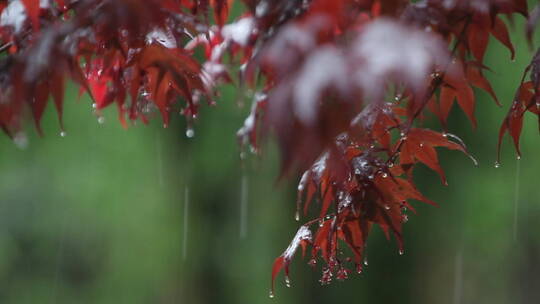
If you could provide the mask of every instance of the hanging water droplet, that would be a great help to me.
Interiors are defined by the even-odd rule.
[[[517,160],[520,160],[521,158],[521,156],[519,154],[517,157]]]
[[[323,227],[324,223],[324,220],[322,219],[320,219],[318,225],[319,223],[319,227]]]
[[[65,137],[67,134],[65,131],[61,131],[59,134],[61,137]]]
[[[273,291],[271,289],[269,292],[269,298],[274,298],[274,296],[275,296]]]
[[[189,138],[193,138],[195,134],[194,129],[190,127],[191,128],[187,128],[186,131],[186,137]]]
[[[26,149],[28,146],[28,139],[25,133],[23,132],[17,132],[13,137],[13,141],[17,148],[21,149],[22,150]]]
[[[404,214],[403,216],[402,214],[402,222],[404,223],[408,222],[408,215]]]
[[[101,116],[99,116],[98,119],[98,123],[100,124],[104,124],[105,122],[105,117]]]
[[[388,166],[389,168],[393,168],[394,167],[394,163],[389,163]]]
[[[95,109],[97,108],[97,104],[96,103],[92,103],[92,108]]]
[[[368,261],[367,257],[364,257],[363,264],[366,266],[368,266]]]
[[[404,254],[404,250],[403,249],[399,249],[399,252],[398,250],[399,255],[403,255]]]
[[[384,207],[386,210],[390,210],[392,208],[388,205],[384,205]]]
[[[387,178],[388,176],[388,175],[385,171],[382,175],[383,178]]]
[[[286,287],[290,287],[289,288],[291,287],[291,282],[289,277],[287,276],[285,276],[285,281]]]
[[[300,220],[300,214],[299,210],[296,210],[295,216],[295,220],[298,221]]]
[[[183,260],[186,260],[187,256],[188,235],[188,231],[189,225],[188,226],[189,214],[189,203],[190,201],[189,186],[185,186],[184,199],[184,208],[183,221],[184,219],[183,226],[183,239],[182,254]]]
[[[240,202],[240,238],[246,238],[247,234],[248,224],[248,204],[249,202],[248,200],[249,192],[248,177],[244,172],[241,179]]]
[[[356,264],[356,270],[358,274],[361,274],[363,270],[363,268],[361,264]]]
[[[495,168],[499,168],[500,167],[500,163],[499,162],[495,162],[494,166]]]

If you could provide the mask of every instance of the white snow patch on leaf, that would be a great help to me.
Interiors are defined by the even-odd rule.
[[[168,29],[167,31],[159,28],[157,28],[152,31],[146,35],[146,43],[149,44],[156,42],[160,43],[162,45],[167,48],[177,48],[177,43],[172,33]]]
[[[22,28],[27,17],[24,5],[20,0],[11,0],[8,5],[2,12],[0,16],[0,26],[13,26],[15,33],[18,33]]]
[[[352,47],[352,51],[362,64],[355,76],[361,87],[369,93],[374,88],[381,87],[389,79],[397,81],[402,81],[416,89],[420,89],[433,66],[442,65],[448,61],[447,50],[439,39],[433,35],[419,30],[408,27],[397,22],[386,19],[380,19],[366,26],[364,30],[355,40]]]
[[[314,122],[318,113],[320,98],[324,90],[330,87],[336,88],[340,91],[346,91],[347,76],[347,64],[343,58],[343,54],[336,48],[329,46],[325,46],[314,51],[307,59],[301,70],[295,85],[294,92],[294,111],[296,115],[303,123],[310,124]]]
[[[221,32],[224,39],[228,41],[232,41],[242,46],[246,46],[248,43],[252,33],[254,26],[254,22],[253,18],[249,17],[245,17],[233,23],[224,26]]]
[[[311,241],[312,239],[312,233],[310,229],[306,226],[301,226],[297,232],[295,236],[287,248],[282,255],[283,256],[285,260],[290,261],[294,255],[302,240],[303,241]]]

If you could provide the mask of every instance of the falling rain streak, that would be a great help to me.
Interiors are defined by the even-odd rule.
[[[186,186],[185,190],[184,203],[184,214],[183,235],[183,247],[182,254],[183,260],[186,260],[187,256],[188,231],[189,208],[189,200],[190,198],[189,187]]]
[[[62,215],[60,231],[60,238],[58,242],[58,246],[57,251],[55,265],[54,279],[54,283],[52,291],[52,296],[53,300],[52,303],[57,303],[59,286],[60,274],[61,270],[65,239],[66,239],[66,228],[67,220],[65,212]]]
[[[158,177],[158,182],[161,187],[164,185],[163,168],[162,149],[162,143],[160,133],[156,136],[156,149],[157,163],[158,161],[157,167],[158,173],[157,171]]]
[[[241,184],[240,211],[240,231],[239,229],[240,238],[242,239],[246,238],[247,234],[247,228],[248,206],[248,178],[246,174],[243,174],[241,180]]]
[[[513,240],[517,242],[518,216],[519,203],[520,191],[520,160],[518,157],[516,167],[515,184],[514,203],[513,224]]]
[[[455,258],[454,281],[454,283],[453,304],[460,304],[462,299],[462,295],[463,273],[463,250],[459,250],[456,254]]]

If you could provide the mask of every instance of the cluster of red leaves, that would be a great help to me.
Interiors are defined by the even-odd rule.
[[[66,78],[75,82],[93,98],[96,112],[113,103],[117,105],[120,120],[125,127],[128,120],[146,120],[157,109],[167,126],[171,113],[180,112],[189,122],[196,117],[202,98],[212,104],[214,86],[223,82],[247,86],[255,92],[250,114],[238,132],[240,142],[258,152],[260,136],[272,132],[278,141],[282,157],[282,175],[305,170],[298,188],[298,208],[308,217],[311,205],[319,203],[321,212],[301,227],[288,248],[275,262],[272,272],[272,285],[278,273],[284,268],[288,280],[288,267],[298,247],[311,248],[310,265],[323,260],[321,283],[347,278],[351,265],[361,272],[366,241],[373,225],[379,226],[389,239],[392,234],[398,242],[399,252],[403,252],[403,223],[407,221],[407,210],[414,212],[411,201],[435,204],[420,193],[413,183],[413,169],[420,163],[437,172],[445,185],[446,179],[438,160],[437,147],[457,150],[469,155],[463,141],[448,132],[447,118],[455,102],[476,127],[474,86],[484,90],[500,104],[484,72],[488,69],[483,62],[491,36],[508,48],[513,58],[515,52],[503,17],[513,18],[513,13],[528,17],[527,32],[530,38],[540,17],[540,7],[529,15],[526,0],[426,0],[413,2],[402,0],[243,0],[248,11],[232,23],[227,23],[233,2],[224,0],[12,0],[0,3],[0,126],[10,137],[20,133],[25,112],[30,112],[40,133],[40,121],[50,96],[61,119]],[[501,128],[499,138],[509,131],[518,152],[524,113],[540,114],[540,57],[538,53],[526,71],[511,108]],[[443,133],[423,128],[418,125],[429,114],[440,119]],[[205,60],[195,60],[199,47],[203,50]],[[229,72],[234,66],[240,66],[238,77]]]
[[[222,24],[227,18],[229,2],[225,1],[151,0],[97,0],[93,1],[49,0],[4,1],[1,16],[0,38],[3,42],[1,63],[2,73],[0,113],[0,126],[10,136],[21,130],[21,119],[26,109],[30,109],[38,129],[43,112],[50,96],[54,99],[58,114],[62,115],[63,94],[66,78],[76,82],[92,97],[97,114],[99,110],[115,102],[118,107],[120,120],[126,126],[125,118],[147,120],[148,113],[157,108],[162,115],[164,124],[168,124],[170,114],[178,110],[190,119],[197,115],[200,97],[207,96],[209,101],[210,89],[201,73],[201,65],[193,57],[193,52],[182,46],[193,36],[208,30],[208,10],[213,7],[217,23]],[[179,96],[186,104],[178,106]]]

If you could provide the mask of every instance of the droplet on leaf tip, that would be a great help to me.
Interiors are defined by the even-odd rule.
[[[399,255],[403,255],[404,254],[404,250],[402,249],[401,249],[398,251]]]
[[[520,160],[521,158],[521,156],[519,154],[517,157],[517,160]]]
[[[269,292],[269,298],[274,298],[274,296],[275,296],[273,291],[271,289]]]
[[[365,256],[363,263],[365,266],[368,266],[369,263],[368,262],[367,256],[366,258]]]
[[[499,168],[500,167],[500,163],[499,162],[495,162],[494,166],[495,168]]]
[[[287,276],[285,276],[285,281],[286,287],[290,288],[291,286],[291,282],[289,277]]]
[[[13,141],[17,148],[21,149],[22,150],[26,149],[28,146],[28,139],[25,133],[23,132],[17,132],[13,138]]]
[[[356,266],[356,270],[358,274],[361,274],[363,272],[363,268],[361,264],[357,264]]]
[[[193,138],[195,134],[194,129],[192,128],[188,128],[186,131],[186,137],[189,138]]]
[[[295,216],[295,220],[298,221],[300,220],[300,214],[299,210],[296,210]]]
[[[408,222],[408,215],[404,214],[403,216],[402,214],[402,222],[404,223]]]
[[[66,137],[67,133],[64,131],[62,131],[58,134],[62,137]]]

